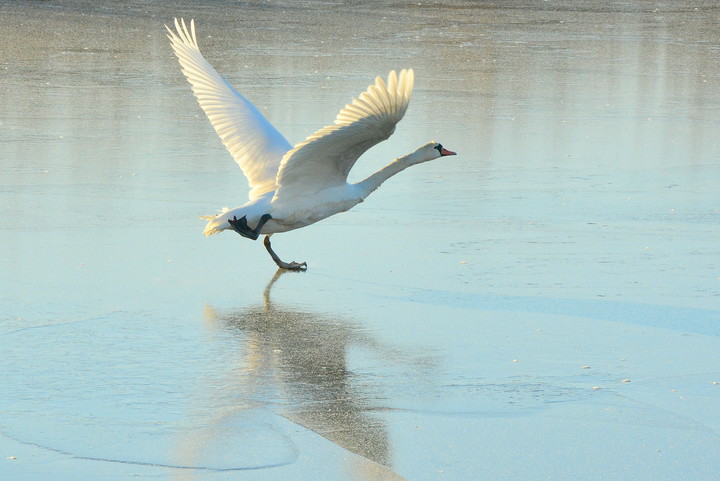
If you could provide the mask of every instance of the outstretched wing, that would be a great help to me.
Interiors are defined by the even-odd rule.
[[[251,190],[249,195],[251,200],[275,189],[276,176],[282,158],[292,147],[287,141],[258,110],[255,106],[236,91],[203,57],[198,47],[193,19],[188,29],[183,19],[180,23],[175,19],[175,32],[166,26],[173,49],[199,103],[225,146],[239,165],[247,179]]]
[[[413,69],[400,71],[399,77],[394,70],[390,72],[387,83],[377,76],[375,83],[340,111],[333,124],[318,131],[296,146],[283,157],[278,173],[275,199],[311,194],[325,188],[343,184],[347,181],[348,173],[358,158],[371,147],[389,137],[394,132],[396,124],[401,120],[408,106],[414,82]]]

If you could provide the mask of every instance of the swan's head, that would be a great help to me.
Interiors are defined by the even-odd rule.
[[[433,143],[433,148],[439,152],[439,156],[445,156],[458,155],[454,152],[444,148],[440,143],[434,142]]]
[[[416,156],[418,162],[422,162],[436,159],[440,157],[447,156],[456,155],[456,153],[445,148],[438,142],[433,141],[424,145],[415,151],[414,155]]]

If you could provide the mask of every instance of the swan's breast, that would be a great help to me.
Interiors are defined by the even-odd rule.
[[[347,184],[344,186],[329,188],[308,196],[294,196],[289,199],[277,199],[273,202],[271,214],[278,228],[277,232],[299,228],[312,224],[338,213],[347,211],[362,201],[362,197],[358,194],[353,186]]]

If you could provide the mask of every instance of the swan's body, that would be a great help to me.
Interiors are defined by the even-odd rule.
[[[414,80],[413,70],[401,70],[399,76],[392,70],[386,83],[379,76],[373,85],[339,112],[333,125],[326,126],[293,148],[252,104],[233,89],[204,58],[198,48],[193,20],[188,29],[184,21],[180,22],[175,19],[176,32],[168,28],[173,49],[200,105],[223,142],[243,171],[250,186],[249,201],[242,206],[204,218],[209,221],[203,232],[208,236],[231,228],[251,240],[266,234],[265,245],[280,267],[298,269],[305,264],[285,264],[270,249],[269,236],[307,226],[337,213],[346,211],[361,202],[387,179],[411,165],[454,154],[435,142],[430,142],[410,154],[399,158],[361,182],[352,185],[347,182],[348,174],[355,162],[366,150],[389,137],[407,109]]]

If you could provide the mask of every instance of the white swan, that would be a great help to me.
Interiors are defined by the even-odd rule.
[[[433,141],[405,156],[399,158],[361,182],[352,185],[347,182],[348,174],[356,161],[366,150],[389,137],[407,109],[414,80],[413,70],[390,71],[387,83],[377,76],[375,83],[339,112],[333,125],[325,127],[293,147],[250,102],[234,90],[203,57],[198,47],[193,19],[188,30],[184,20],[175,20],[175,32],[166,26],[173,49],[199,103],[222,141],[242,170],[250,186],[249,201],[242,206],[203,218],[209,220],[203,232],[208,236],[230,228],[253,241],[265,234],[264,245],[278,266],[287,269],[306,269],[306,263],[283,263],[271,248],[269,236],[309,225],[337,213],[346,211],[362,201],[390,177],[412,165],[455,154]]]

